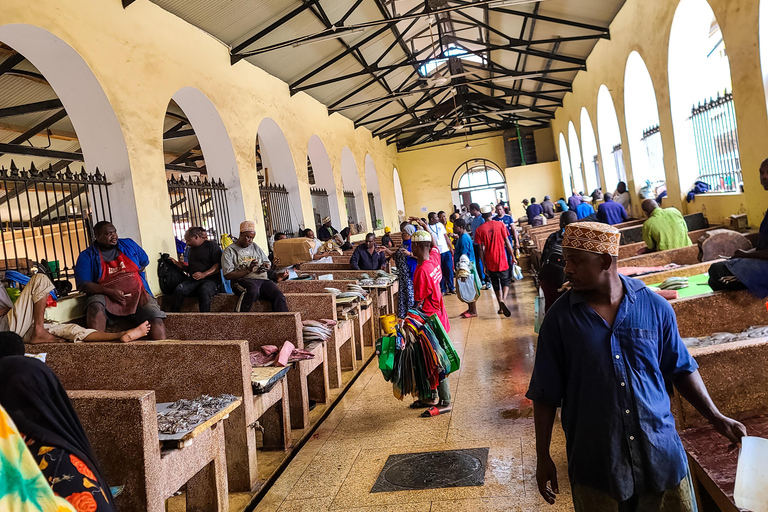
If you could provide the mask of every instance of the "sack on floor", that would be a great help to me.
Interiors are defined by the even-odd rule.
[[[535,318],[534,331],[538,334],[540,330],[541,325],[543,321],[545,312],[545,297],[539,295],[535,297],[534,312]]]

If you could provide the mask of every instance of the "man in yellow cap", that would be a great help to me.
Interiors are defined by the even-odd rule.
[[[388,225],[384,230],[384,234],[382,238],[381,245],[388,249],[394,249],[395,244],[394,243],[391,236],[391,229]]]
[[[324,242],[332,239],[339,233],[336,229],[332,227],[331,223],[332,221],[330,217],[326,216],[321,220],[322,224],[318,231],[317,235],[319,240]]]
[[[724,436],[735,445],[747,432],[742,424],[721,414],[710,398],[693,359],[679,336],[675,315],[670,304],[639,281],[620,275],[617,270],[620,233],[615,227],[600,223],[579,222],[566,225],[562,246],[566,263],[565,273],[571,287],[548,311],[541,326],[532,378],[526,396],[533,401],[537,452],[537,481],[540,493],[547,502],[554,503],[558,489],[556,466],[549,454],[552,429],[557,408],[562,406],[561,417],[566,439],[570,483],[576,512],[632,511],[691,512],[696,510],[685,452],[676,431],[665,383],[669,382]]]
[[[240,224],[240,231],[238,239],[224,250],[221,260],[221,265],[225,279],[232,281],[233,288],[241,294],[237,311],[242,312],[250,312],[254,301],[260,299],[270,301],[274,312],[288,312],[286,299],[275,283],[268,278],[267,271],[271,265],[267,255],[260,247],[253,242],[255,235],[255,221],[245,221]]]

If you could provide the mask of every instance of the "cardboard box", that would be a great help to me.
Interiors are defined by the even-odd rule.
[[[298,264],[312,260],[312,256],[311,252],[315,246],[315,241],[310,239],[301,237],[302,238],[288,238],[275,242],[273,249],[275,261],[275,267],[281,267]]]

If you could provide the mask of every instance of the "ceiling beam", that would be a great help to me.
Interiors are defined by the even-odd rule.
[[[306,0],[300,5],[265,28],[236,46],[231,51],[232,64],[236,63],[248,54],[241,54],[242,51],[257,41],[285,23],[289,21],[317,2],[317,0]]]
[[[168,170],[184,172],[203,172],[207,169],[205,166],[199,167],[182,165],[167,163],[165,165],[165,169]]]
[[[542,21],[588,30],[599,32],[609,33],[609,28],[564,19],[545,15],[541,15],[537,13],[513,10],[508,8],[498,7],[490,7],[490,10],[495,12],[523,17],[527,19]]]
[[[131,5],[136,0],[122,0],[122,5],[124,9]]]
[[[0,76],[7,72],[11,70],[25,59],[24,56],[19,53],[15,53],[5,59],[0,65]]]
[[[164,141],[182,138],[188,136],[195,135],[194,129],[190,129],[184,130],[179,130],[166,132],[163,137]]]
[[[58,109],[64,107],[59,99],[55,99],[53,100],[49,100],[28,104],[11,107],[0,108],[0,118],[9,117],[18,115],[48,111]]]
[[[34,147],[16,144],[0,143],[0,153],[23,155],[30,156],[37,156],[45,158],[51,158],[70,161],[84,161],[83,155],[81,153],[77,153],[53,150]]]
[[[45,130],[60,120],[67,116],[66,109],[61,109],[60,111],[48,117],[20,135],[11,140],[8,144],[21,144],[27,141],[44,130]],[[0,156],[2,156],[3,152],[0,152]]]

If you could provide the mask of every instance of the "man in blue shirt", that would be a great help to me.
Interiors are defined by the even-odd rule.
[[[604,203],[598,206],[597,217],[598,222],[613,225],[624,222],[629,218],[625,209],[621,204],[613,201],[613,195],[607,192],[604,196]]]
[[[377,247],[375,242],[376,236],[374,233],[367,233],[364,243],[358,245],[350,259],[350,266],[355,270],[371,270],[373,271],[382,269],[386,263],[387,259],[382,246]]]
[[[149,262],[148,254],[130,238],[119,239],[114,225],[105,221],[100,221],[93,228],[95,240],[92,245],[80,253],[74,268],[74,275],[78,290],[87,295],[85,303],[86,325],[89,329],[105,332],[108,321],[113,324],[118,317],[130,317],[133,322],[139,324],[149,320],[150,326],[149,337],[153,340],[165,339],[165,330],[163,320],[167,316],[159,307],[151,292],[144,271]]]
[[[536,198],[532,196],[530,204],[527,208],[526,212],[530,226],[539,226],[544,224],[543,213],[543,209],[541,205],[536,203]]]
[[[541,327],[534,368],[527,397],[533,401],[537,452],[537,485],[546,502],[554,503],[558,491],[556,467],[549,454],[552,430],[557,408],[562,406],[561,417],[565,434],[569,473],[575,510],[581,512],[673,510],[677,512],[693,512],[695,508],[684,449],[676,431],[666,385],[668,381],[721,433],[736,445],[747,432],[742,424],[721,414],[710,398],[693,359],[679,336],[674,311],[667,301],[647,288],[642,282],[618,274],[618,252],[620,236],[618,229],[601,223],[578,222],[566,226],[563,242],[565,273],[571,288],[548,312]],[[675,503],[673,507],[662,508],[662,503]]]
[[[565,212],[570,210],[570,209],[564,198],[561,197],[557,202],[557,203],[560,208],[561,212]]]
[[[582,201],[575,210],[577,214],[578,219],[580,220],[591,215],[595,213],[595,211],[591,204],[588,203],[588,199],[582,196],[581,201]]]
[[[458,271],[458,265],[462,255],[466,255],[469,260],[471,265],[476,265],[476,261],[473,242],[466,230],[466,224],[464,220],[460,218],[454,221],[453,230],[456,236],[454,257],[455,259],[456,271]],[[472,318],[477,317],[477,313],[476,302],[468,303],[468,310],[460,315],[463,318]]]
[[[473,219],[471,225],[471,234],[474,241],[474,234],[478,227],[480,227],[485,221],[481,213],[479,203],[471,203],[469,209]],[[482,289],[485,290],[489,288],[490,278],[485,274],[483,265],[481,260],[477,259],[476,264],[480,279],[483,283]],[[473,248],[476,254],[479,253],[480,249],[478,243],[473,243]]]

